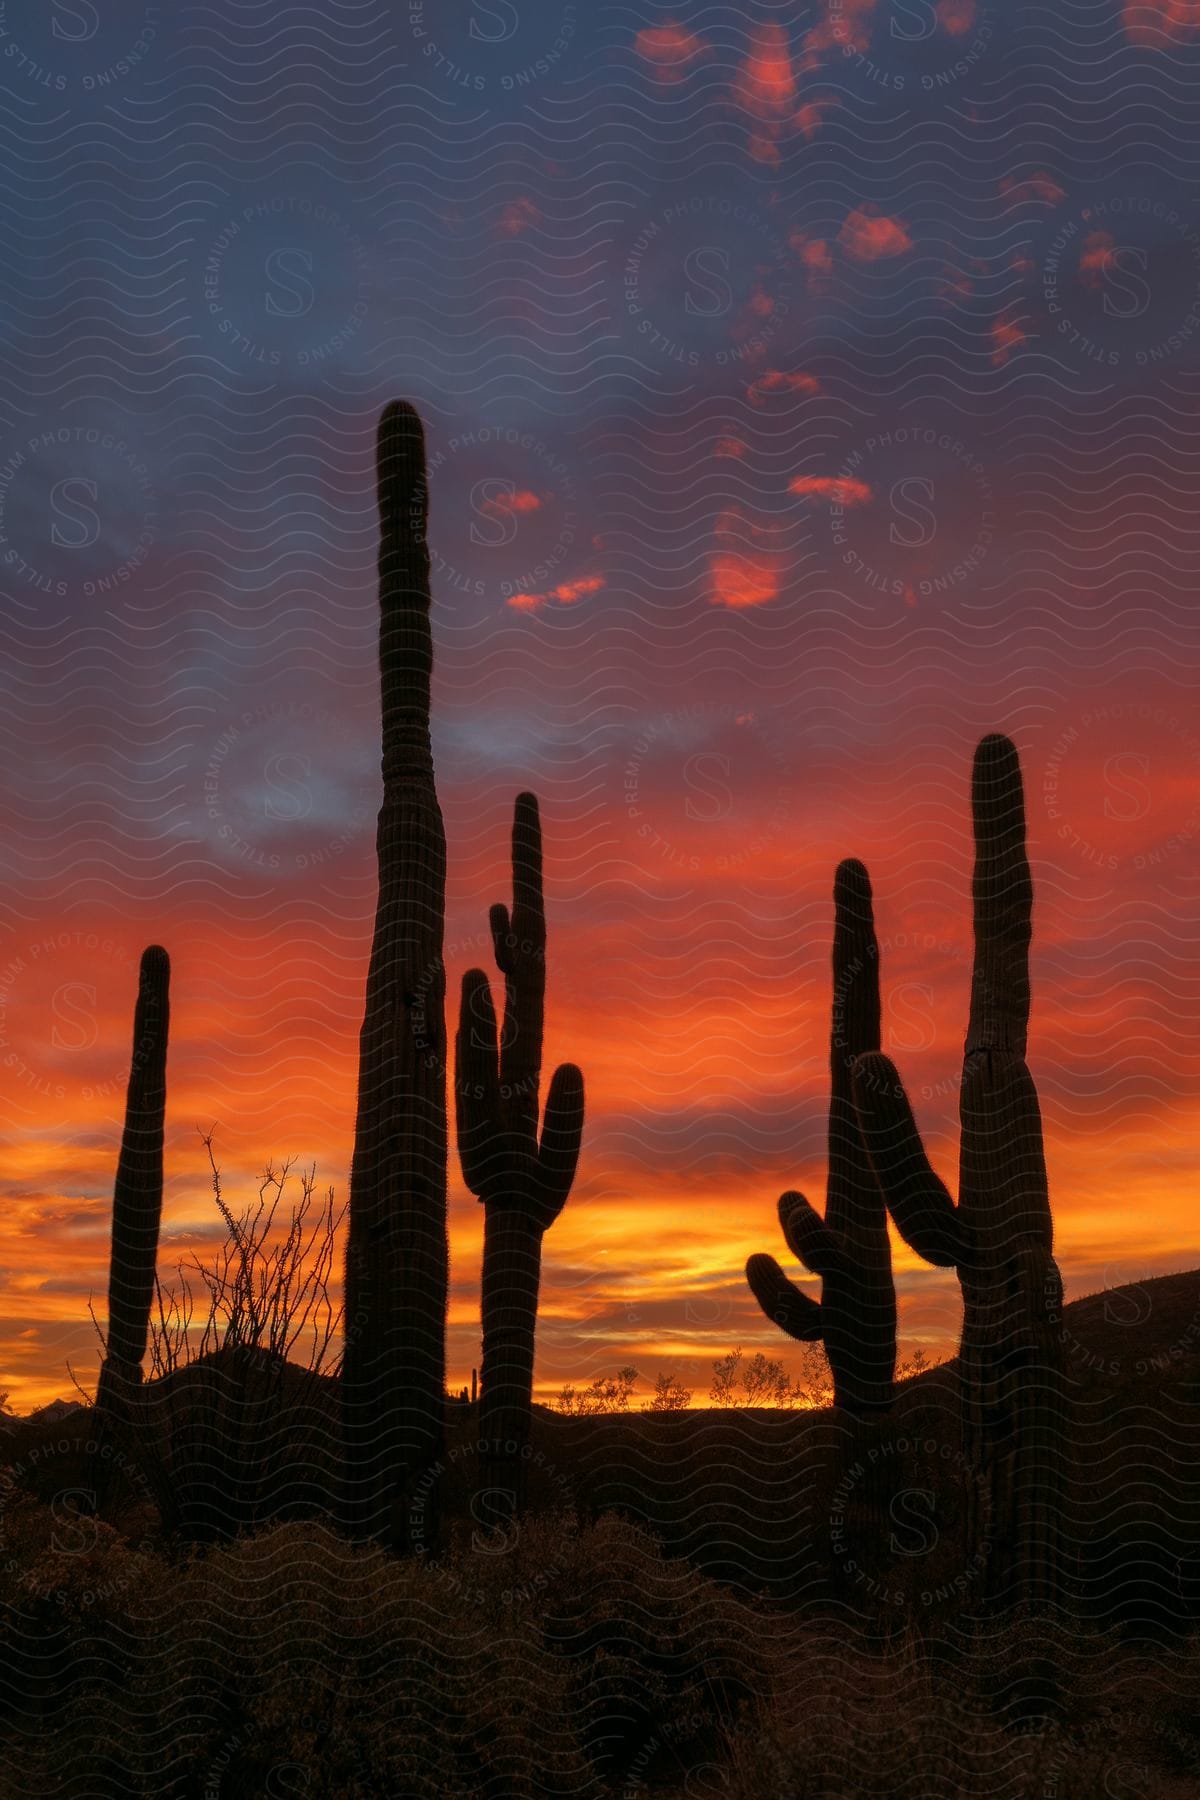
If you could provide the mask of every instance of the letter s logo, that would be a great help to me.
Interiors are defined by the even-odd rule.
[[[733,291],[726,277],[730,266],[730,253],[722,247],[710,245],[697,248],[689,252],[684,261],[684,271],[690,284],[685,299],[685,309],[689,314],[706,318],[716,318],[726,316],[733,307]],[[698,290],[706,304],[695,297],[693,289]]]
[[[892,37],[907,43],[926,42],[937,30],[937,18],[932,0],[893,0],[890,30]],[[903,28],[902,21],[906,21],[911,30]]]
[[[98,500],[98,484],[93,480],[80,476],[62,478],[51,490],[51,505],[56,515],[70,528],[65,534],[57,522],[51,523],[51,542],[57,547],[78,551],[97,544],[101,534],[101,522],[98,513],[72,490],[79,489],[92,503]]]
[[[312,810],[312,795],[307,783],[311,770],[309,759],[297,753],[275,752],[268,756],[264,765],[264,779],[267,789],[264,811],[269,820],[294,823],[308,816]]]
[[[903,1542],[893,1530],[890,1537],[891,1554],[913,1558],[928,1555],[939,1541],[939,1534],[932,1516],[936,1497],[931,1490],[905,1489],[893,1496],[889,1509],[892,1521],[911,1535]]]
[[[307,1793],[311,1785],[311,1771],[304,1766],[294,1762],[275,1764],[268,1772],[265,1784],[265,1792],[269,1800],[284,1800],[288,1797]]]
[[[92,1515],[96,1502],[95,1491],[79,1488],[62,1490],[52,1499],[51,1512],[56,1525],[63,1527],[63,1535],[56,1529],[52,1534],[52,1547],[57,1554],[80,1555],[95,1548],[99,1534],[97,1521]]]
[[[1104,267],[1103,309],[1108,316],[1127,320],[1143,316],[1148,311],[1152,296],[1150,285],[1143,277],[1148,266],[1148,254],[1140,248],[1116,247],[1107,256]]]
[[[890,1048],[908,1053],[927,1050],[933,1045],[936,1036],[933,1014],[933,990],[928,986],[911,983],[892,988],[890,998],[891,1023],[889,1031]]]
[[[470,504],[475,517],[470,525],[470,538],[473,543],[492,548],[500,548],[512,543],[518,532],[518,519],[514,502],[517,491],[514,481],[502,478],[486,478],[475,483],[471,491]]]
[[[55,38],[74,43],[88,42],[95,37],[99,29],[99,18],[96,7],[91,0],[74,0],[74,5],[67,5],[64,0],[53,0],[54,12],[52,31]],[[68,29],[63,20],[70,22],[77,29]]]
[[[90,1048],[97,1042],[98,1030],[95,1015],[97,992],[96,988],[80,982],[67,982],[57,988],[52,998],[51,1007],[55,1022],[52,1027],[51,1040],[54,1048],[75,1052]]]
[[[508,0],[491,0],[486,4],[481,0],[476,0],[468,32],[472,38],[491,44],[498,44],[508,41],[516,35],[520,23],[518,9]],[[496,29],[485,30],[480,23],[481,16]]]
[[[730,758],[718,752],[704,751],[690,757],[685,767],[685,783],[692,793],[701,797],[698,801],[689,794],[685,802],[685,817],[699,822],[712,823],[730,816],[733,809],[733,795],[725,780],[730,774]]]
[[[1147,816],[1151,806],[1151,793],[1144,780],[1138,778],[1149,775],[1150,759],[1142,753],[1120,752],[1107,757],[1104,766],[1105,781],[1109,790],[1105,795],[1104,812],[1106,817],[1121,823],[1130,823]],[[1114,800],[1113,795],[1118,797],[1120,805]]]
[[[297,247],[272,250],[265,259],[264,268],[266,276],[285,297],[283,303],[268,289],[264,296],[265,311],[272,316],[291,319],[299,318],[310,312],[315,300],[315,290],[308,276],[312,273],[314,262],[311,252]]]
[[[890,497],[893,512],[897,518],[913,529],[908,533],[902,532],[894,518],[890,526],[889,537],[891,544],[908,549],[924,548],[934,540],[937,530],[937,519],[931,507],[936,495],[933,481],[928,477],[909,476],[893,484]],[[921,500],[929,502],[928,506],[921,504]]]

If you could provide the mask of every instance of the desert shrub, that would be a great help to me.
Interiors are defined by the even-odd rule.
[[[189,1551],[177,1565],[122,1544],[99,1525],[101,1566],[78,1580],[108,1578],[112,1591],[103,1615],[63,1607],[52,1622],[58,1634],[78,1632],[87,1647],[49,1732],[19,1746],[24,1784],[38,1792],[44,1766],[104,1769],[130,1796],[193,1793],[229,1797],[295,1789],[316,1797],[602,1795],[650,1735],[685,1717],[732,1725],[745,1705],[771,1694],[778,1636],[769,1617],[739,1603],[684,1565],[666,1561],[644,1532],[613,1517],[585,1526],[559,1513],[495,1534],[459,1528],[459,1539],[438,1566],[351,1546],[318,1522],[294,1522],[224,1546]],[[26,1610],[11,1647],[27,1657],[46,1642],[47,1618]],[[40,1567],[45,1547],[30,1543],[30,1567]]]

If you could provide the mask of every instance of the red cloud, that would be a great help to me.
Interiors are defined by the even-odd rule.
[[[839,241],[847,253],[857,261],[870,262],[903,254],[913,248],[912,241],[903,222],[883,215],[871,215],[861,209],[856,209],[847,216],[839,236]]]
[[[1121,20],[1131,41],[1143,47],[1162,48],[1192,33],[1200,33],[1200,0],[1126,0]]]
[[[811,395],[820,391],[820,382],[814,375],[800,371],[787,372],[774,369],[765,372],[747,387],[747,398],[754,407],[763,405],[768,394],[775,392],[791,392]]]
[[[657,79],[667,82],[681,81],[688,72],[688,65],[698,57],[707,54],[708,47],[702,39],[675,22],[667,21],[662,26],[640,30],[635,39],[635,47],[638,53],[653,65]]]
[[[539,593],[519,593],[508,597],[507,605],[522,610],[533,610],[553,600],[566,604],[571,604],[586,596],[601,590],[605,584],[600,576],[583,577],[573,582],[565,582],[550,590]]]
[[[787,32],[782,24],[765,24],[753,34],[749,51],[739,70],[734,86],[735,97],[751,112],[776,118],[789,110],[796,91]]]
[[[771,545],[778,535],[775,527],[756,524],[736,508],[729,508],[718,517],[714,530],[718,547],[709,564],[709,603],[736,609],[743,609],[765,604],[775,599],[780,591],[781,559]]]
[[[529,197],[521,197],[506,205],[501,214],[496,229],[503,235],[516,236],[539,221],[542,215],[534,202]]]
[[[853,478],[821,477],[796,477],[788,485],[788,492],[801,497],[833,498],[843,509],[864,503],[872,499],[872,490],[869,485]]]
[[[962,36],[971,30],[975,23],[977,14],[976,0],[938,0],[935,10],[935,16],[939,25],[951,36]]]
[[[830,7],[821,21],[807,34],[802,47],[801,70],[806,73],[817,69],[826,54],[863,53],[870,47],[871,23],[876,7],[876,0],[844,0],[839,8]]]
[[[515,490],[510,493],[502,492],[481,501],[481,510],[494,516],[532,513],[540,508],[542,504],[541,498],[536,494],[528,490]]]
[[[1052,205],[1057,204],[1065,198],[1064,190],[1044,171],[1039,171],[1021,181],[1014,177],[1005,178],[1000,185],[1000,192],[1015,204],[1037,201]]]
[[[1012,351],[1028,337],[1028,333],[1010,316],[1002,316],[993,323],[991,335],[994,348],[991,360],[994,365],[1003,366],[1007,361]]]
[[[739,459],[746,455],[748,446],[744,441],[735,437],[722,437],[716,441],[713,452],[714,458]]]
[[[1079,269],[1081,278],[1085,285],[1093,289],[1101,287],[1104,272],[1112,266],[1115,244],[1113,237],[1106,231],[1094,231],[1085,238],[1080,250]]]

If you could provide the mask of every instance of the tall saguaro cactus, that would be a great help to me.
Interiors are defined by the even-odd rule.
[[[342,1386],[345,1459],[344,1519],[351,1533],[419,1551],[435,1547],[437,1528],[437,1467],[444,1440],[445,1326],[448,1286],[444,935],[446,838],[436,792],[429,731],[432,660],[425,448],[421,423],[412,405],[398,401],[386,407],[379,424],[377,452],[383,799],[377,829],[378,899],[361,1036],[357,1115],[351,1173],[345,1291],[345,1349]]]
[[[160,946],[149,946],[141,957],[125,1115],[114,1188],[108,1297],[108,1328],[96,1399],[100,1414],[118,1418],[125,1412],[132,1391],[141,1385],[153,1294],[163,1195],[163,1158],[169,1011],[169,957]]]
[[[1032,928],[1032,897],[1021,773],[1015,746],[995,733],[980,742],[974,760],[972,798],[976,852],[973,886],[975,955],[961,1094],[960,1184],[957,1206],[929,1163],[903,1086],[889,1058],[867,1055],[856,1066],[855,1089],[865,1141],[900,1233],[926,1262],[958,1269],[964,1304],[960,1358],[964,1415],[964,1448],[979,1472],[970,1524],[976,1548],[985,1554],[985,1592],[989,1598],[1047,1604],[1057,1587],[1059,1502],[1064,1429],[1063,1354],[1057,1326],[1063,1290],[1052,1252],[1053,1236],[1038,1098],[1025,1058],[1030,1002],[1028,954]]]
[[[574,1064],[560,1065],[551,1080],[539,1136],[539,1096],[543,1046],[546,938],[542,875],[542,838],[536,797],[524,792],[516,800],[512,838],[513,906],[493,905],[489,922],[496,962],[505,979],[504,1019],[500,1039],[488,976],[476,968],[464,975],[456,1050],[456,1110],[459,1151],[466,1183],[485,1207],[482,1295],[481,1471],[489,1513],[499,1521],[519,1506],[523,1495],[524,1451],[530,1432],[535,1334],[543,1237],[563,1208],[575,1176],[584,1117],[584,1077]]]
[[[828,1182],[824,1219],[801,1193],[786,1192],[778,1203],[784,1237],[794,1256],[823,1281],[820,1304],[792,1283],[771,1255],[753,1255],[746,1264],[747,1280],[765,1314],[791,1336],[804,1341],[823,1340],[833,1373],[836,1404],[854,1416],[885,1412],[892,1404],[897,1342],[897,1313],[884,1197],[864,1147],[854,1101],[853,1073],[857,1057],[880,1049],[880,997],[878,959],[869,877],[862,863],[849,859],[838,866],[834,887],[833,996],[830,1053],[831,1091],[828,1127]]]

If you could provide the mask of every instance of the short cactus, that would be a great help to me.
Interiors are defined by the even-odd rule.
[[[779,1201],[779,1220],[789,1249],[822,1283],[820,1304],[793,1284],[771,1255],[752,1255],[746,1265],[747,1280],[764,1313],[791,1337],[804,1341],[823,1340],[833,1375],[835,1404],[854,1416],[885,1412],[892,1403],[897,1344],[897,1317],[885,1201],[863,1144],[853,1097],[853,1071],[857,1057],[880,1046],[880,1001],[878,955],[868,874],[862,863],[848,859],[837,868],[834,887],[833,997],[830,1052],[831,1090],[828,1129],[828,1185],[823,1219],[800,1193],[787,1191]]]
[[[170,961],[164,949],[150,945],[141,957],[125,1115],[114,1189],[108,1297],[108,1328],[95,1405],[102,1412],[118,1416],[127,1404],[131,1391],[141,1385],[153,1295],[163,1195],[163,1162],[169,1010]]]
[[[485,1230],[482,1276],[481,1471],[491,1513],[502,1517],[520,1506],[531,1415],[535,1333],[543,1236],[562,1211],[576,1172],[584,1115],[583,1074],[572,1064],[561,1065],[552,1077],[539,1136],[539,1094],[543,1045],[546,933],[542,880],[542,838],[536,797],[524,792],[516,801],[512,838],[513,906],[493,905],[489,918],[496,962],[505,979],[504,1023],[500,1038],[488,976],[476,968],[464,975],[456,1054],[456,1109],[459,1152],[466,1184],[485,1207]]]

